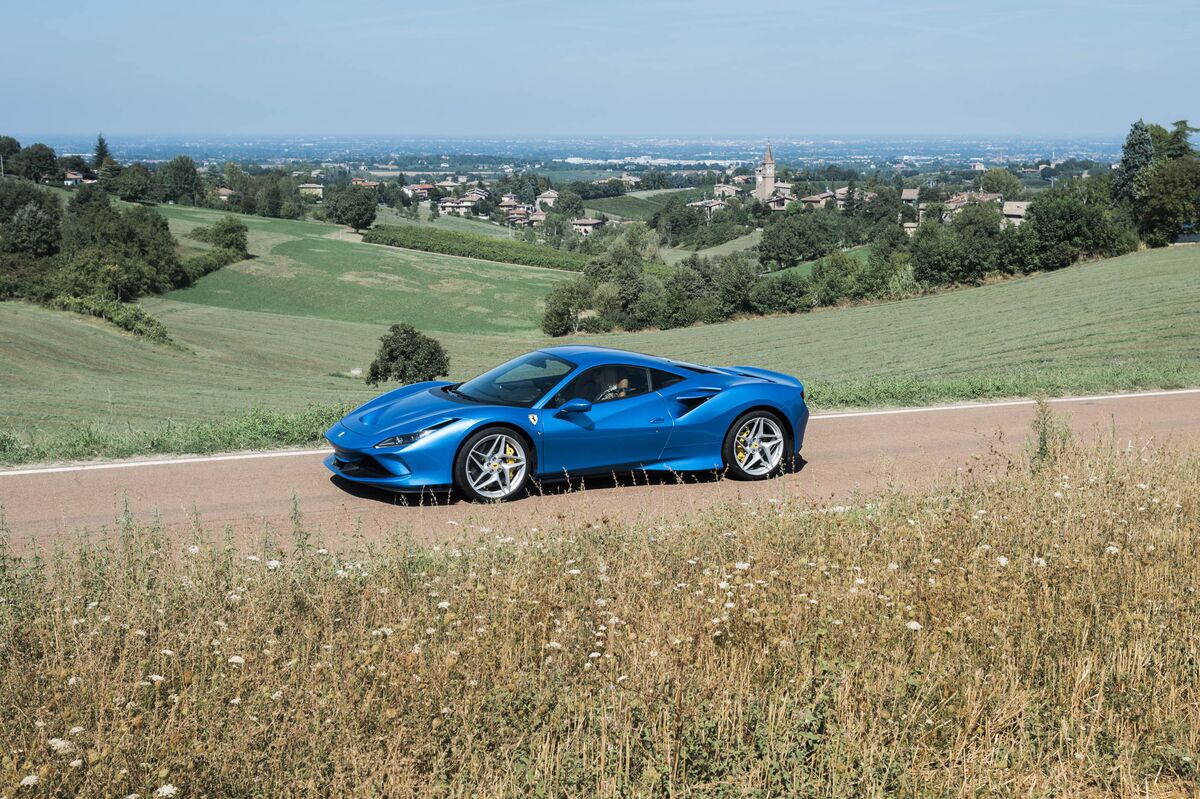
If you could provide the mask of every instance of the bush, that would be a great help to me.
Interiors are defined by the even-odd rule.
[[[243,258],[247,255],[248,248],[247,239],[248,229],[246,225],[235,217],[227,215],[213,225],[196,228],[186,235],[197,240],[209,243],[220,249],[225,249]]]
[[[180,287],[192,284],[198,279],[227,265],[244,259],[244,252],[238,252],[228,249],[218,248],[188,258],[182,264],[183,279],[176,287]]]
[[[158,343],[172,343],[165,325],[138,305],[92,296],[85,297],[59,296],[47,303],[54,308],[105,319],[120,328],[137,335]]]
[[[423,334],[409,324],[392,324],[388,333],[381,338],[381,348],[368,370],[367,383],[373,385],[389,380],[393,380],[406,384],[432,380],[449,373],[449,360],[442,346],[437,340]]]
[[[589,259],[583,254],[554,249],[546,246],[415,225],[377,226],[363,235],[364,242],[477,259],[582,272]]]

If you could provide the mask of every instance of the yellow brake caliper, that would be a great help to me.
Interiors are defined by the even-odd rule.
[[[745,443],[749,437],[749,430],[744,428],[738,435],[735,450],[735,454],[736,458],[739,463],[745,463],[747,456],[747,451],[745,447]]]
[[[506,474],[510,482],[513,476],[511,464],[516,460],[516,452],[511,444],[506,444],[505,449]]]

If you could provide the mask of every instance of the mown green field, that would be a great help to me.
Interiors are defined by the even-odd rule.
[[[682,248],[661,248],[660,253],[666,262],[670,264],[675,264],[695,254],[702,258],[710,258],[747,250],[759,244],[762,237],[762,230],[755,230],[748,234],[713,247],[697,250],[690,250]]]
[[[206,306],[376,324],[407,322],[427,331],[465,333],[504,334],[538,327],[542,298],[556,282],[568,276],[552,271],[365,244],[346,229],[327,224],[240,216],[250,229],[249,244],[253,258],[225,268],[198,281],[195,286],[169,294],[172,300]],[[172,206],[159,209],[167,216],[176,235],[182,237],[189,229],[215,221],[221,213],[209,210]]]
[[[386,206],[380,206],[377,213],[376,224],[385,225],[409,225],[430,226],[447,230],[504,238],[513,238],[511,230],[488,221],[446,214],[442,214],[435,218],[431,217],[428,202],[420,203],[418,211],[420,217],[415,220],[401,215],[393,209]]]
[[[993,285],[904,301],[798,315],[745,320],[679,330],[576,337],[572,340],[657,353],[704,363],[757,365],[797,374],[807,381],[815,407],[909,404],[958,399],[1200,385],[1200,247],[1181,247],[1142,253]],[[330,375],[368,366],[385,325],[180,301],[177,294],[142,302],[164,321],[184,350],[149,344],[95,320],[18,303],[0,303],[0,431],[54,430],[77,420],[97,420],[116,427],[153,428],[171,420],[205,419],[258,406],[294,410],[310,403],[355,401],[376,393],[358,381]],[[505,358],[549,343],[531,323],[503,335],[476,335],[457,322],[436,322],[429,330],[448,348],[454,379],[468,377]],[[267,287],[252,293],[274,309]],[[360,286],[364,303],[374,302],[371,288]]]
[[[698,189],[685,189],[681,190],[663,190],[632,193],[616,197],[594,199],[585,201],[585,208],[590,215],[603,214],[630,220],[648,221],[675,196],[680,196],[688,200],[700,198],[702,192]]]
[[[1200,385],[1200,247],[1178,247],[1140,253],[991,285],[895,302],[733,322],[714,327],[589,337],[593,342],[663,353],[679,358],[721,364],[751,364],[797,374],[811,384],[813,402],[821,406],[919,403],[953,399]]]

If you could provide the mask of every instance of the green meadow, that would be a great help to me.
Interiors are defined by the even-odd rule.
[[[699,198],[702,193],[699,189],[672,190],[668,189],[629,193],[621,196],[585,200],[585,210],[591,215],[598,215],[602,214],[623,219],[648,221],[674,197],[679,196],[689,200]]]
[[[565,275],[549,270],[508,265],[360,243],[351,232],[335,226],[311,222],[242,217],[250,229],[250,259],[225,268],[202,279],[196,285],[170,294],[173,301],[213,307],[374,324],[408,322],[423,330],[455,333],[504,334],[538,327],[543,296]],[[219,212],[174,206],[161,209],[182,241],[188,230],[219,218]]]
[[[441,340],[450,355],[452,379],[464,379],[529,349],[569,341],[618,347],[718,365],[751,364],[797,374],[808,384],[810,400],[816,408],[917,404],[951,400],[1200,385],[1200,247],[1179,247],[1145,252],[1034,276],[907,300],[793,315],[738,320],[712,326],[547,340],[538,330],[541,298],[564,273],[363,244],[346,230],[322,223],[247,218],[252,258],[207,276],[190,288],[141,302],[168,327],[176,346],[155,345],[93,319],[12,301],[0,304],[0,461],[34,460],[11,443],[43,440],[36,453],[55,452],[56,436],[73,436],[72,454],[106,454],[227,448],[271,442],[260,418],[246,418],[220,439],[197,445],[194,437],[157,436],[153,444],[130,443],[129,436],[240,416],[248,411],[293,412],[312,406],[330,409],[362,401],[378,392],[349,372],[367,367],[388,324],[405,320]],[[172,207],[162,209],[183,244],[187,230],[218,218],[217,212]]]

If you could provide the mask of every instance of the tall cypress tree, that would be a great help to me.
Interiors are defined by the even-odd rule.
[[[104,135],[100,134],[97,139],[95,149],[92,165],[94,170],[99,171],[111,157]]]
[[[1116,174],[1113,181],[1113,196],[1118,201],[1136,199],[1137,190],[1135,182],[1139,174],[1152,163],[1155,155],[1153,140],[1148,126],[1140,119],[1132,125],[1124,144],[1122,157]]]

